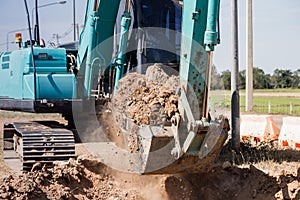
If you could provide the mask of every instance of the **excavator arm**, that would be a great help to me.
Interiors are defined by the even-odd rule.
[[[84,27],[82,32],[80,36],[78,52],[77,59],[77,64],[84,77],[84,98],[90,98],[91,94],[93,80],[92,75],[100,70],[104,70],[111,63],[113,51],[113,42],[114,28],[119,7],[120,0],[105,1],[103,0],[88,0],[87,4]]]
[[[136,134],[140,141],[139,147],[140,151],[136,154],[129,156],[128,160],[134,160],[131,171],[138,173],[165,173],[206,171],[218,155],[227,137],[227,133],[229,129],[228,120],[223,118],[214,118],[209,113],[209,105],[210,75],[212,59],[212,53],[219,42],[219,0],[184,0],[183,2],[175,1],[176,6],[182,5],[181,23],[174,26],[181,27],[181,40],[179,70],[180,87],[178,94],[180,101],[178,106],[180,112],[174,115],[171,120],[171,125],[160,127],[153,125],[135,125],[127,115],[120,120],[127,127],[121,127],[125,140],[129,141],[132,134]],[[88,0],[84,31],[81,33],[78,57],[78,64],[84,75],[84,97],[90,98],[93,87],[93,74],[107,70],[114,70],[113,76],[112,97],[117,92],[119,80],[125,75],[123,67],[129,68],[131,63],[126,59],[126,54],[133,50],[128,48],[130,40],[128,34],[131,31],[131,36],[140,42],[142,31],[143,44],[147,44],[147,37],[152,39],[151,43],[155,43],[154,38],[159,42],[161,34],[148,30],[154,27],[145,26],[152,20],[154,25],[158,24],[154,14],[160,12],[154,11],[155,3],[165,5],[160,1],[150,1],[142,0],[126,1],[121,21],[115,21],[120,2],[116,0],[112,1],[98,0]],[[101,155],[101,148],[88,143],[86,146],[91,153],[98,156],[102,160],[111,159],[111,156]],[[114,31],[115,23],[121,23],[117,53],[113,55]],[[138,46],[135,54],[138,58],[140,51],[147,51],[145,45],[141,48],[141,43],[137,42]],[[146,18],[147,12],[152,9],[150,18]],[[144,19],[143,26],[135,25],[142,21],[140,17]],[[165,0],[165,4],[171,5],[172,0]],[[167,13],[159,13],[166,16],[171,15],[172,11]],[[138,31],[131,30],[130,27],[138,28]],[[170,28],[172,26],[159,28]],[[132,12],[135,19],[132,19]]]
[[[80,36],[78,52],[62,48],[48,48],[41,46],[33,46],[31,39],[18,50],[1,54],[0,66],[2,66],[0,76],[4,81],[0,88],[0,109],[47,113],[56,112],[62,113],[69,122],[68,127],[54,122],[7,123],[4,128],[4,158],[8,161],[21,159],[24,170],[29,170],[38,162],[51,165],[56,160],[65,161],[75,156],[75,139],[81,141],[90,154],[111,167],[140,174],[158,173],[203,172],[208,171],[216,159],[227,137],[229,127],[228,120],[221,117],[214,117],[209,103],[210,77],[212,53],[219,41],[219,0],[87,0],[86,13],[83,30]],[[134,97],[134,93],[146,91],[144,83],[139,84],[138,78],[133,78],[122,93],[118,93],[121,87],[121,82],[131,70],[143,73],[155,63],[159,63],[170,69],[175,69],[179,75],[179,86],[177,92],[172,92],[175,110],[164,119],[156,119],[156,123],[137,123],[126,110],[118,110],[114,104],[115,99],[121,101],[121,108],[128,106],[130,102],[123,100],[122,96]],[[120,132],[126,144],[118,146],[114,140]],[[160,103],[158,98],[156,104]],[[161,88],[156,88],[161,92]]]

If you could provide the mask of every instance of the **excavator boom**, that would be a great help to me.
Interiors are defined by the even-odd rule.
[[[219,41],[219,10],[220,0],[87,0],[84,27],[80,35],[78,51],[62,48],[53,49],[42,46],[39,41],[32,41],[21,44],[19,50],[1,54],[0,78],[7,79],[4,86],[0,86],[0,109],[17,110],[28,112],[61,112],[69,124],[66,132],[61,129],[54,131],[52,124],[34,123],[29,124],[15,123],[8,123],[5,129],[5,150],[16,151],[24,161],[51,163],[60,157],[65,161],[70,153],[70,157],[74,157],[74,140],[80,141],[90,154],[111,167],[140,174],[192,172],[207,171],[216,159],[227,137],[229,127],[227,118],[215,117],[209,102],[210,78],[213,52]],[[180,78],[167,87],[163,87],[164,70],[174,72]],[[134,115],[147,107],[150,113],[156,112],[166,117],[153,119],[152,115],[143,113],[144,119],[136,119]],[[156,101],[137,108],[132,107],[137,101],[138,94],[144,103],[152,99]],[[47,133],[42,131],[31,134],[31,130],[25,127],[43,127]],[[40,161],[37,155],[30,155],[31,151],[39,151],[45,159]],[[156,74],[158,78],[150,83],[143,81]],[[119,144],[119,139],[116,135],[121,135],[123,145]],[[125,80],[129,80],[130,84],[124,85]],[[30,145],[30,149],[25,151],[26,145]],[[65,151],[64,145],[71,148]],[[26,164],[27,170],[32,166]],[[134,112],[127,109],[136,109]],[[60,133],[68,139],[61,137]],[[74,136],[70,136],[71,130]]]
[[[104,134],[97,142],[89,137],[89,133],[83,133],[87,150],[100,160],[117,169],[143,174],[150,173],[170,173],[207,171],[216,158],[226,140],[229,127],[228,120],[221,118],[212,118],[209,112],[209,90],[212,53],[215,47],[219,42],[218,26],[219,6],[219,0],[184,0],[183,2],[167,0],[148,1],[136,0],[134,1],[121,1],[120,8],[123,12],[120,19],[121,23],[117,42],[112,34],[111,38],[105,37],[106,41],[102,40],[101,30],[113,33],[113,26],[100,26],[100,22],[96,23],[98,27],[91,28],[94,37],[100,37],[96,40],[106,44],[100,44],[92,50],[93,53],[83,53],[82,55],[92,56],[85,62],[79,62],[81,68],[85,68],[85,72],[93,70],[85,74],[85,89],[91,90],[92,83],[86,83],[93,80],[90,74],[97,73],[102,70],[104,74],[113,74],[106,71],[115,70],[115,75],[111,81],[112,99],[118,98],[118,87],[121,77],[126,75],[125,71],[129,69],[133,71],[141,72],[140,66],[148,66],[154,63],[166,64],[166,57],[170,59],[177,53],[177,66],[179,66],[179,86],[177,94],[179,98],[178,110],[181,111],[172,116],[168,123],[162,126],[147,124],[137,124],[127,115],[115,109],[110,109],[116,124],[123,136],[126,144],[130,144],[135,137],[138,151],[131,152],[118,148],[113,142],[108,144],[103,130],[98,130],[99,135]],[[118,3],[106,5],[104,1],[89,1],[90,5],[98,3],[97,9],[92,15],[87,12],[87,17],[94,18],[94,13],[105,13],[110,5],[111,10],[116,10]],[[109,47],[114,43],[117,43],[117,49],[111,63],[101,62],[99,66],[90,65],[90,60],[100,60],[108,61],[109,54],[113,54],[109,48],[105,48],[109,42]],[[84,39],[85,31],[81,35],[80,45],[92,45]],[[178,51],[174,45],[179,34],[180,39]],[[165,48],[169,43],[173,43],[173,48]],[[115,149],[112,151],[107,151],[102,149]],[[74,121],[83,122],[80,118]],[[124,160],[120,166],[120,159]],[[158,43],[164,40],[168,42]],[[104,48],[106,54],[102,54]],[[103,95],[108,91],[102,91]],[[132,47],[132,43],[137,46]],[[107,123],[102,120],[102,124]],[[150,55],[158,55],[153,57]]]

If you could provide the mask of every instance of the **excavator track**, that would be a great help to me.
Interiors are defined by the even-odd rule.
[[[5,124],[4,127],[3,137],[4,143],[4,160],[9,167],[16,172],[29,171],[35,166],[42,166],[46,165],[47,167],[52,166],[54,161],[67,161],[71,158],[75,158],[75,143],[72,131],[65,129],[63,125],[55,121],[45,121],[41,122],[17,122]]]

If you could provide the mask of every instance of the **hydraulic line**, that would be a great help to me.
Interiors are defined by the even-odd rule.
[[[118,83],[122,76],[124,72],[125,57],[127,45],[129,28],[131,23],[130,6],[130,0],[126,0],[126,3],[124,12],[122,16],[121,22],[121,26],[120,41],[118,53],[116,61],[116,75],[115,79],[114,94],[118,88]]]

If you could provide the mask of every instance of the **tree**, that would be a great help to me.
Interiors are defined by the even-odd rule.
[[[272,85],[272,81],[271,80],[272,78],[270,74],[266,74],[265,77],[265,81],[264,85],[265,85],[264,89],[270,89],[274,88],[274,85]]]
[[[239,89],[245,89],[246,87],[246,70],[243,70],[239,72]]]
[[[256,67],[254,68],[253,69],[253,88],[256,89],[261,89],[282,88],[300,88],[300,69],[297,70],[293,72],[290,70],[275,69],[272,76],[269,74],[265,74],[264,70],[260,68]],[[222,72],[220,76],[222,81],[224,85],[224,88],[228,90],[231,88],[231,72],[228,70]],[[245,89],[246,87],[246,70],[243,70],[239,72],[239,89]],[[213,77],[211,78],[213,79],[218,80]]]
[[[292,86],[293,80],[293,73],[289,70],[275,69],[275,70],[272,76],[272,83],[274,86],[274,88],[288,88]]]
[[[211,89],[214,90],[223,89],[222,85],[223,87],[223,84],[222,83],[220,74],[219,74],[215,65],[212,65],[211,76]]]
[[[253,68],[253,88],[256,89],[262,89],[266,88],[266,78],[265,74],[263,70],[257,67]]]
[[[223,71],[221,75],[221,79],[223,83],[224,87],[224,89],[229,90],[231,89],[231,72],[228,70],[224,71]]]
[[[295,88],[300,88],[300,69],[297,70],[293,72],[292,87]]]
[[[253,88],[256,89],[262,89],[267,88],[268,83],[266,82],[269,81],[263,70],[257,67],[256,67],[254,68],[253,69]],[[246,87],[246,70],[241,70],[239,74],[239,88],[241,89],[245,89]]]

